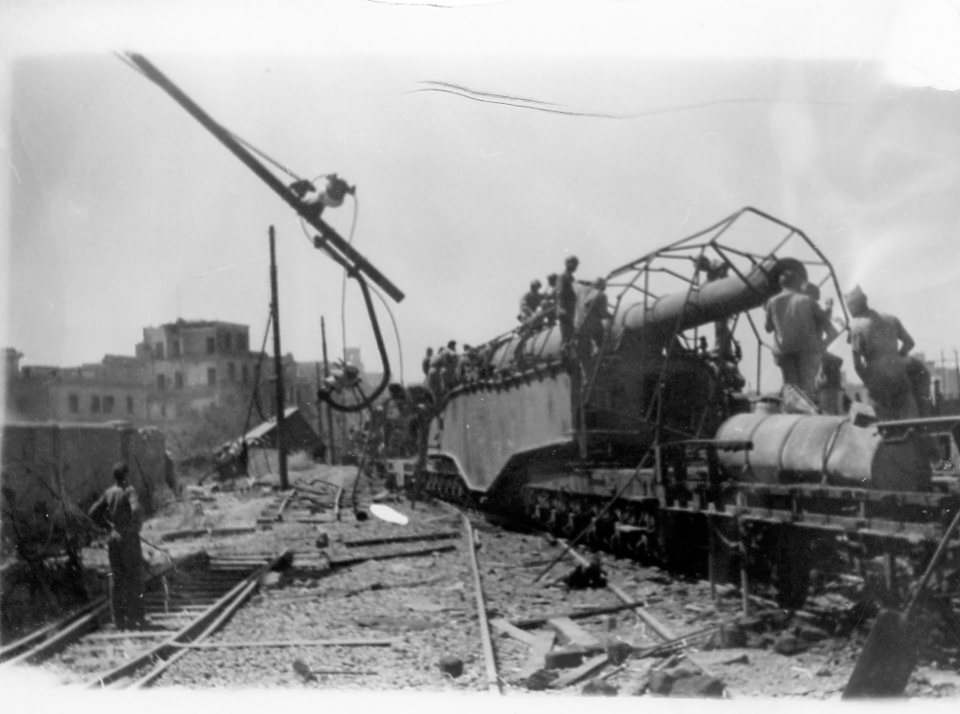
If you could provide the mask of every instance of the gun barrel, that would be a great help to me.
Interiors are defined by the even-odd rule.
[[[631,304],[619,310],[615,318],[615,324],[623,334],[642,335],[646,339],[661,337],[665,338],[690,328],[729,318],[734,315],[760,306],[779,290],[778,281],[780,274],[787,268],[800,271],[805,277],[806,272],[801,262],[791,258],[777,259],[770,257],[756,265],[749,273],[729,275],[683,291]]]

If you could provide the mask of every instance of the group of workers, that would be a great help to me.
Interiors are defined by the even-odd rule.
[[[868,306],[867,297],[858,286],[844,297],[851,318],[849,336],[854,368],[868,392],[877,417],[882,420],[913,418],[922,415],[928,400],[929,376],[921,361],[908,356],[915,343],[898,318],[892,315],[879,313]],[[830,382],[838,382],[840,359],[826,350],[840,333],[832,319],[832,301],[827,300],[822,307],[819,302],[819,289],[806,281],[797,270],[786,269],[779,276],[780,291],[766,302],[766,331],[774,334],[773,354],[786,386],[790,385],[816,404],[818,387]]]
[[[579,283],[575,276],[579,263],[577,256],[568,256],[565,262],[565,269],[561,274],[552,273],[547,277],[548,291],[541,292],[540,280],[531,281],[530,290],[522,296],[517,320],[521,323],[521,335],[528,335],[550,326],[559,325],[562,342],[566,346],[574,344],[574,337],[578,336],[578,353],[582,358],[594,354],[600,350],[609,321],[612,317],[605,290],[606,282],[601,278],[587,284]],[[578,283],[582,286],[578,291]]]
[[[489,379],[492,375],[490,360],[494,347],[490,345],[475,347],[464,344],[462,352],[458,352],[456,341],[450,340],[446,345],[436,350],[428,347],[422,362],[422,370],[429,390],[436,396],[442,395],[459,384],[474,382],[480,379]]]

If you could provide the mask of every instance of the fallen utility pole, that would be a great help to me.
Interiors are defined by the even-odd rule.
[[[284,395],[283,364],[281,351],[277,273],[275,246],[275,230],[272,224],[269,228],[271,300],[271,309],[273,334],[276,407],[276,440],[278,453],[280,486],[281,491],[289,489],[287,465],[287,458],[283,435],[284,411]]]

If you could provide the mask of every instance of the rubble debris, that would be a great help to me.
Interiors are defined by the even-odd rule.
[[[274,571],[271,571],[264,574],[261,578],[260,583],[261,587],[269,589],[282,587],[283,573]]]
[[[634,648],[631,644],[615,639],[607,643],[606,650],[607,657],[612,665],[617,666],[625,662],[634,652]]]
[[[675,681],[670,691],[670,696],[683,697],[721,698],[725,689],[725,685],[719,678],[706,675],[696,674],[691,676],[682,678]]]
[[[464,666],[463,660],[457,657],[449,655],[445,655],[439,660],[438,665],[439,669],[446,674],[450,675],[451,677],[456,678],[463,674]]]
[[[733,624],[721,625],[717,631],[715,631],[703,646],[703,650],[728,649],[740,648],[747,646],[747,634],[743,627],[735,623]]]
[[[781,655],[790,656],[803,652],[806,648],[796,635],[788,632],[780,634],[773,643],[773,647],[774,651]]]
[[[608,662],[606,654],[600,654],[585,661],[578,667],[558,677],[551,685],[552,688],[561,688],[575,684],[596,673],[605,666]]]
[[[548,689],[553,681],[557,678],[558,674],[554,671],[546,669],[538,669],[522,680],[523,686],[532,691],[542,691]]]
[[[555,649],[546,653],[543,659],[543,666],[549,669],[564,669],[576,667],[582,664],[589,651],[583,647],[566,647],[568,648]]]
[[[598,639],[570,619],[563,617],[550,619],[547,624],[561,635],[567,641],[572,644],[587,648],[597,647],[601,645]]]
[[[293,670],[306,682],[312,682],[317,681],[317,678],[308,665],[298,658],[293,661],[292,666]]]
[[[595,557],[586,565],[579,564],[569,573],[561,578],[562,581],[568,589],[575,590],[604,588],[607,584],[607,579],[602,567],[599,558]]]
[[[556,631],[550,631],[537,633],[537,642],[531,647],[527,662],[518,677],[521,680],[526,680],[539,670],[544,669],[546,655],[552,650],[556,637]]]
[[[586,683],[581,690],[581,694],[585,696],[617,696],[619,692],[617,687],[599,679],[595,679]]]

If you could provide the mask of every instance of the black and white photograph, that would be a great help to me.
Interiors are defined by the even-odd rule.
[[[634,700],[602,707],[763,706],[838,706],[849,700],[937,705],[960,697],[960,39],[960,1],[682,1],[342,0],[261,4],[216,2],[6,2],[0,10],[0,214],[3,218],[0,413],[0,681],[22,711],[121,708],[355,708],[372,695],[406,709],[582,707],[579,696]]]

